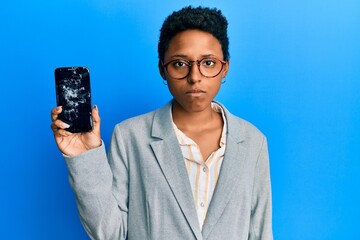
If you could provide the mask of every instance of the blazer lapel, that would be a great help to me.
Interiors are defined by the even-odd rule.
[[[194,204],[191,188],[181,150],[172,125],[172,121],[170,113],[172,104],[170,103],[155,112],[152,129],[152,136],[159,139],[151,143],[151,146],[164,175],[173,193],[175,198],[179,205],[193,232],[197,239],[202,239],[201,233],[197,218],[196,210]]]
[[[207,213],[204,225],[202,230],[202,234],[205,240],[206,239],[222,214],[232,195],[233,189],[238,183],[239,175],[241,177],[243,166],[241,165],[245,163],[245,154],[246,150],[244,142],[244,127],[240,126],[236,123],[234,117],[223,107],[226,115],[228,126],[226,149],[222,165],[219,179]]]

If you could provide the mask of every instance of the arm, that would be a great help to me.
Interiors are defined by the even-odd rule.
[[[113,173],[107,159],[104,145],[74,157],[69,157],[65,156],[65,160],[69,171],[69,182],[75,194],[81,221],[86,231],[92,239],[125,239],[127,234],[127,191],[123,191],[119,197],[115,198],[115,193],[113,184]],[[120,178],[127,179],[126,174]]]
[[[272,211],[271,190],[270,177],[269,162],[267,142],[264,136],[263,141],[257,161],[255,169],[253,190],[252,199],[252,207],[250,225],[250,229],[249,240],[273,240],[272,229]]]
[[[70,184],[76,196],[77,203],[81,221],[86,231],[92,239],[125,239],[127,234],[127,167],[123,164],[122,159],[119,154],[121,152],[115,136],[112,140],[112,143],[109,155],[109,163],[105,152],[105,148],[100,137],[100,120],[97,107],[92,110],[92,114],[94,126],[92,131],[85,133],[71,133],[66,130],[67,126],[57,118],[62,110],[60,106],[52,110],[51,114],[53,123],[51,125],[57,145],[63,154],[68,168]]]

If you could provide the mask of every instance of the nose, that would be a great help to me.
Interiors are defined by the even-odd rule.
[[[188,83],[195,84],[193,83],[199,82],[201,81],[202,75],[200,72],[198,64],[196,61],[194,61],[189,68],[189,76],[188,74],[187,79]]]

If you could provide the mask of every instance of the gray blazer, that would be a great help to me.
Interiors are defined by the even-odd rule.
[[[182,154],[172,125],[171,114],[171,102],[163,107],[150,113],[126,120],[115,127],[107,157],[104,145],[74,157],[65,157],[69,173],[70,185],[75,193],[81,221],[86,231],[92,239],[121,239],[138,240],[147,239],[160,240],[223,239],[227,240],[238,239],[257,239],[268,240],[272,239],[271,193],[268,155],[266,138],[251,124],[231,114],[225,108],[225,116],[228,122],[226,150],[218,182],[201,232],[198,221],[190,184]]]

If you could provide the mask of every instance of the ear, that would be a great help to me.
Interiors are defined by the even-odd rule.
[[[164,68],[160,60],[159,59],[158,66],[159,72],[161,76],[163,79],[163,80],[167,80],[166,77],[166,75],[164,71]]]
[[[230,64],[230,61],[228,60],[225,62],[227,63],[224,67],[224,69],[222,73],[222,78],[225,78],[228,72]]]

